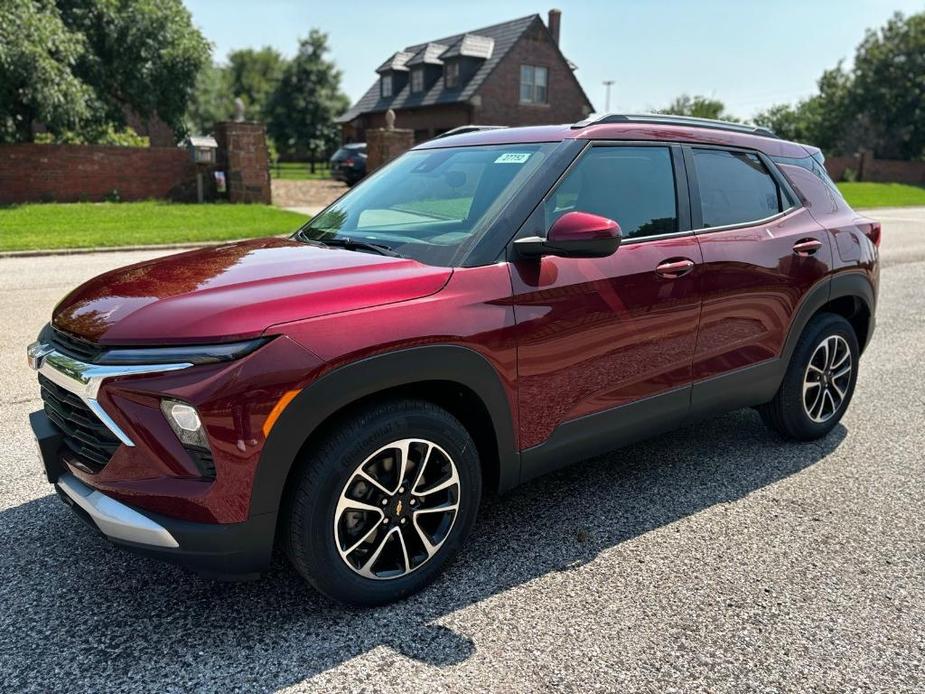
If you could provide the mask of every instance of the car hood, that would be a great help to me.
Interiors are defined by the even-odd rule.
[[[258,335],[271,325],[418,298],[437,292],[446,283],[452,272],[451,268],[432,267],[413,260],[311,245],[288,239],[269,238],[217,246],[160,258],[114,270],[93,278],[70,293],[53,311],[53,326],[97,343],[115,345],[191,343],[240,339]]]

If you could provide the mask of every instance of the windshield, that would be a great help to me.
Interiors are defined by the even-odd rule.
[[[400,255],[435,265],[450,265],[461,249],[475,241],[481,235],[511,197],[541,164],[554,146],[550,144],[525,144],[519,145],[465,147],[410,151],[380,171],[304,226],[296,236],[304,240],[343,245],[345,240],[383,247]],[[348,246],[362,251],[361,246]]]

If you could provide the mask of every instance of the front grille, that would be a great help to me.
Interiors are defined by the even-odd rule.
[[[107,464],[120,443],[114,435],[87,406],[80,397],[57,385],[43,375],[38,374],[45,414],[63,433],[63,442],[78,461],[94,472],[98,472]]]
[[[52,327],[50,336],[51,342],[56,350],[68,356],[84,362],[93,363],[105,350],[101,346],[62,331]]]

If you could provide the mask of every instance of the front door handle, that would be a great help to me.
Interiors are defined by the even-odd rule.
[[[801,256],[808,256],[813,254],[822,247],[822,242],[818,240],[809,238],[811,239],[802,239],[793,245],[793,252]]]
[[[655,271],[661,277],[668,279],[674,279],[679,278],[687,274],[694,268],[695,264],[691,259],[679,259],[666,261],[658,265]]]

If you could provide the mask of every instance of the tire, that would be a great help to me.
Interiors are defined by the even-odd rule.
[[[758,409],[765,424],[785,438],[802,441],[814,440],[825,436],[840,420],[850,403],[855,387],[858,373],[859,347],[854,329],[847,320],[837,314],[821,313],[813,318],[805,328],[795,348],[783,380],[774,398]],[[847,365],[851,371],[843,373]]]
[[[306,452],[288,498],[284,536],[288,556],[297,570],[320,592],[337,601],[356,606],[375,606],[401,599],[429,585],[456,554],[474,524],[481,496],[481,471],[476,446],[461,422],[444,410],[426,401],[403,400],[386,402],[358,410],[341,419],[328,436]],[[397,473],[406,460],[404,481]]]

